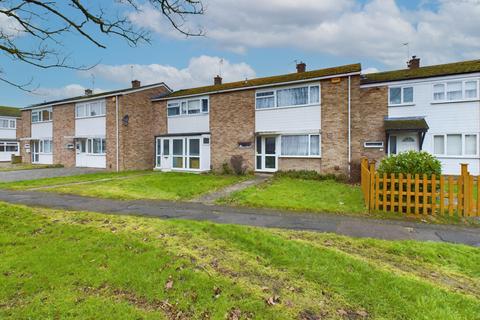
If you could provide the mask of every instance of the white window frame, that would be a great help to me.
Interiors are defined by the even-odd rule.
[[[75,106],[75,119],[93,118],[100,117],[105,117],[106,115],[106,101],[104,100],[97,100],[93,101],[85,102],[81,103],[77,103]],[[91,109],[93,104],[100,104],[100,113],[97,115],[91,115]],[[85,108],[85,115],[81,116],[79,116],[78,110],[80,107]]]
[[[454,80],[453,80],[454,79],[446,81],[438,82],[433,83],[431,89],[432,87],[432,96],[431,94],[432,102],[433,104],[438,103],[450,103],[455,102],[474,101],[478,101],[480,98],[480,81],[477,79]],[[455,82],[461,82],[462,86],[462,98],[453,100],[449,100],[447,97],[447,93],[448,83],[453,83]],[[465,98],[466,94],[466,83],[468,82],[476,82],[477,92],[477,96],[473,98]],[[435,95],[435,88],[434,90],[435,85],[443,85],[444,90],[443,93],[444,99],[440,100],[435,100],[434,93]]]
[[[372,149],[379,148],[384,148],[384,142],[382,141],[368,141],[364,142],[364,148]]]
[[[42,139],[38,141],[38,153],[41,154],[49,155],[53,154],[54,147],[53,140],[54,139]],[[48,142],[50,145],[50,152],[45,152],[45,144]]]
[[[167,101],[167,113],[167,117],[171,118],[176,117],[197,116],[208,115],[210,110],[210,103],[209,96],[205,96],[201,97],[198,97],[179,100],[173,100]],[[199,101],[200,111],[199,113],[189,113],[189,102],[193,101]],[[168,110],[171,108],[176,108],[179,108],[179,115],[169,115]],[[207,111],[203,111],[203,102],[205,99],[207,102]]]
[[[52,122],[53,120],[53,111],[51,107],[47,108],[37,109],[31,111],[31,123],[39,123]],[[43,113],[44,111],[48,111],[50,116],[48,117],[51,119],[47,120],[44,120],[43,117]],[[38,114],[38,121],[33,121],[33,116],[34,114]]]
[[[410,85],[406,85],[402,86],[393,86],[389,87],[388,94],[388,106],[411,106],[415,104],[415,90],[414,86]],[[391,90],[393,89],[400,89],[401,91],[401,97],[400,95],[401,100],[400,103],[397,104],[391,103]],[[404,90],[407,88],[412,88],[412,96],[413,94],[412,101],[410,102],[405,102],[404,99]]]
[[[479,141],[480,133],[441,133],[437,134],[432,134],[432,154],[439,157],[446,158],[475,158],[480,156],[479,150],[480,144],[479,146]],[[448,155],[447,144],[447,136],[449,135],[461,135],[462,139],[462,150],[461,155]],[[465,153],[466,147],[466,140],[465,136],[467,136],[468,135],[475,135],[476,137],[476,144],[477,142],[476,149],[477,153],[475,155],[471,154],[467,154]],[[434,139],[438,136],[443,136],[444,140],[444,152],[443,154],[439,154],[435,153],[435,148]]]
[[[202,162],[205,161],[203,151],[204,153],[202,139],[209,138],[210,140],[210,136],[196,135],[191,136],[160,137],[156,137],[156,149],[155,147],[156,156],[155,169],[162,169],[161,165],[161,161],[163,157],[168,157],[170,167],[169,169],[173,171],[199,172],[203,171],[202,166]],[[190,140],[199,140],[199,155],[190,155]],[[174,155],[173,148],[173,140],[182,140],[182,155]],[[181,168],[177,168],[173,166],[173,157],[182,157],[183,167]],[[199,168],[190,168],[190,158],[199,158]],[[165,154],[164,145],[164,141],[169,141],[169,150],[168,154]]]
[[[86,142],[86,153],[87,155],[96,156],[105,156],[106,154],[106,138],[102,137],[98,137],[94,138],[88,138]],[[93,150],[93,140],[100,140],[100,153],[94,153]],[[104,150],[103,146],[105,143],[105,148]]]
[[[278,152],[277,153],[279,158],[313,158],[313,159],[322,157],[322,134],[320,133],[305,133],[303,134],[299,133],[297,134],[282,134],[277,141],[278,146],[277,148]],[[282,152],[282,137],[284,136],[308,136],[308,155],[283,155]],[[319,154],[317,155],[311,155],[311,136],[319,136]]]
[[[18,153],[19,151],[19,143],[17,142],[12,142],[0,141],[0,146],[2,146],[4,150],[5,151],[1,151],[0,149],[0,153]],[[16,150],[14,151],[7,151],[6,149],[7,147],[11,147],[14,146],[16,147]]]
[[[272,88],[257,90],[255,94],[255,108],[257,111],[277,109],[288,108],[302,107],[309,106],[316,106],[321,104],[321,87],[320,83],[312,83],[308,84],[303,84],[292,86],[288,86],[282,87]],[[298,88],[307,88],[307,93],[308,97],[307,100],[307,104],[298,105],[282,106],[278,106],[277,93],[278,91],[291,89],[295,89]],[[274,103],[274,107],[264,108],[258,108],[257,103],[257,98],[266,98],[264,97],[256,97],[260,93],[264,93],[267,92],[273,92]],[[319,101],[311,103],[311,87],[319,87]],[[272,96],[267,96],[270,97]]]

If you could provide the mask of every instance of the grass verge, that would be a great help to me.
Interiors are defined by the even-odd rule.
[[[67,177],[62,177],[0,184],[0,188],[4,188],[18,190],[26,190],[39,188],[43,191],[113,199],[130,200],[146,199],[151,200],[189,200],[205,193],[214,191],[247,178],[244,177],[215,175],[211,174],[172,173],[151,172],[145,171],[141,172],[135,171],[130,172],[112,173],[102,173],[90,174]]]
[[[41,169],[54,168],[61,168],[64,166],[60,165],[52,165],[32,164],[25,164],[21,163],[23,164],[14,164],[3,167],[0,167],[0,172],[18,171],[25,170]]]
[[[466,246],[437,243],[361,240],[332,235],[274,230],[188,221],[166,221],[154,219],[41,209],[0,204],[0,319],[53,318],[106,319],[367,319],[473,319],[480,314],[480,266],[475,261],[480,261],[480,249]]]

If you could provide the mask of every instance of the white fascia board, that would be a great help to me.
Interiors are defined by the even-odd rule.
[[[168,86],[162,83],[162,84],[157,85],[148,87],[141,88],[134,90],[127,91],[114,93],[110,94],[101,95],[89,98],[80,98],[73,100],[66,101],[49,104],[41,105],[42,106],[29,107],[21,108],[21,110],[28,110],[41,109],[55,106],[68,104],[73,103],[82,102],[86,102],[105,99],[111,97],[122,96],[154,88],[162,87],[162,86],[166,88],[170,91],[172,91]]]
[[[320,77],[291,81],[275,83],[271,84],[260,85],[256,86],[242,87],[231,89],[220,90],[205,92],[197,94],[188,95],[172,97],[168,97],[153,99],[150,101],[162,101],[175,100],[186,99],[186,98],[202,96],[215,94],[247,90],[253,89],[266,88],[271,88],[281,86],[289,85],[299,83],[304,83],[313,82],[321,80],[336,78],[348,77],[349,76],[360,75],[360,72],[354,72],[352,73],[342,74]]]
[[[402,80],[382,82],[369,84],[364,84],[359,87],[364,88],[381,87],[386,86],[397,86],[417,84],[419,83],[438,82],[454,80],[459,79],[465,79],[476,78],[480,77],[480,73],[468,73],[466,74],[461,74],[445,76],[437,76],[425,78]]]

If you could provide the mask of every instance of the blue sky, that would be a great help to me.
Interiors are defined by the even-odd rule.
[[[139,14],[122,11],[136,26],[151,30],[151,44],[143,44],[133,48],[120,39],[101,37],[108,49],[96,48],[73,33],[65,37],[63,51],[71,54],[73,63],[87,65],[100,64],[95,68],[86,72],[62,69],[43,70],[12,61],[4,56],[0,56],[0,66],[9,79],[20,83],[32,79],[37,88],[35,94],[26,93],[5,84],[0,84],[0,105],[25,106],[29,104],[80,94],[86,88],[92,88],[92,73],[95,77],[94,88],[98,91],[127,87],[133,75],[145,84],[163,81],[176,89],[193,86],[209,84],[219,69],[219,58],[223,59],[222,76],[228,81],[293,72],[296,60],[306,61],[308,70],[351,63],[361,62],[364,69],[373,70],[385,70],[403,68],[407,59],[407,49],[401,43],[410,42],[410,53],[421,56],[423,65],[480,58],[480,31],[477,20],[480,15],[480,2],[476,0],[453,1],[447,0],[430,1],[392,0],[264,0],[260,1],[206,0],[207,6],[207,15],[188,22],[193,26],[201,25],[207,33],[206,37],[186,39],[173,31],[156,11],[146,5]],[[28,44],[29,38],[19,37],[20,41]]]

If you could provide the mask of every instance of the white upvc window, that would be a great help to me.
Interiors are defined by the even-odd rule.
[[[433,153],[439,156],[462,157],[474,156],[478,156],[478,134],[471,134],[453,133],[451,134],[437,134],[433,136]]]
[[[203,97],[201,98],[196,98],[181,100],[169,101],[167,104],[167,113],[168,117],[183,116],[193,115],[208,114],[209,112],[209,101],[208,97]]]
[[[48,139],[43,139],[45,140],[39,140],[39,153],[46,154],[52,154],[53,152],[53,141]]]
[[[463,81],[450,81],[442,83],[437,83],[433,85],[433,101],[436,102],[462,101],[475,100],[479,99],[479,80],[465,80]]]
[[[7,119],[0,119],[0,128],[5,129],[9,128],[9,120]]]
[[[100,101],[96,101],[81,103],[76,104],[75,109],[75,114],[76,118],[83,118],[94,117],[105,116],[106,114],[106,107],[105,100],[98,100]]]
[[[0,140],[0,152],[18,152],[19,150],[19,143],[15,142],[1,142]]]
[[[313,85],[305,85],[285,88],[261,90],[256,92],[256,110],[266,109],[288,107],[315,105],[320,103],[320,84],[315,84]]]
[[[97,155],[105,155],[106,153],[106,139],[104,138],[89,138],[87,141],[87,152],[88,154]]]
[[[31,115],[31,122],[34,123],[43,122],[47,122],[52,121],[52,108],[46,108],[44,109],[32,110]]]
[[[319,134],[299,134],[297,135],[281,135],[281,156],[290,157],[321,157],[321,140]]]
[[[389,105],[391,106],[400,105],[404,105],[413,104],[414,100],[414,88],[411,86],[404,86],[402,87],[390,87],[389,90]]]

